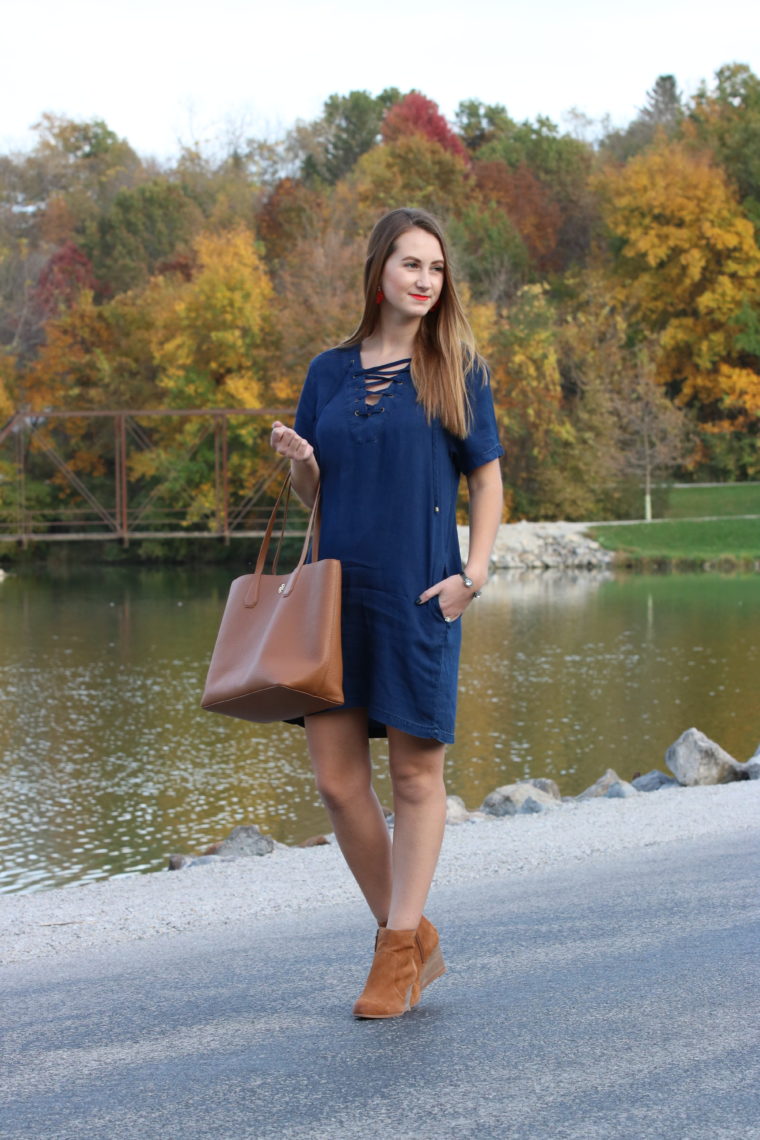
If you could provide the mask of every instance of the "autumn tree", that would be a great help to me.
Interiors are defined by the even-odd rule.
[[[0,349],[0,428],[10,418],[16,407],[15,377],[15,362],[12,355]]]
[[[445,219],[455,216],[464,209],[472,195],[473,183],[471,174],[462,159],[419,134],[410,134],[390,143],[375,147],[359,160],[347,182],[353,188],[357,201],[357,226],[365,233],[383,212],[401,204],[424,208]]]
[[[157,317],[153,341],[160,386],[172,407],[255,407],[261,403],[267,381],[271,376],[274,346],[271,312],[273,288],[252,232],[240,225],[229,232],[199,234],[193,245],[198,268],[190,281],[154,279],[150,287],[150,299],[156,309]]]
[[[742,212],[723,173],[705,157],[680,144],[657,147],[631,160],[623,169],[608,169],[598,183],[605,199],[605,216],[615,245],[619,297],[646,333],[659,335],[661,347],[657,376],[681,406],[694,406],[701,420],[719,430],[748,427],[760,414],[760,357],[755,355],[754,342],[741,339],[747,328],[747,315],[758,310],[760,258],[751,223]]]
[[[560,207],[550,192],[524,162],[513,168],[501,160],[475,162],[474,174],[483,202],[502,208],[518,232],[533,265],[540,275],[557,267],[557,246],[562,219]]]
[[[617,420],[618,462],[621,476],[635,479],[642,489],[644,507],[643,516],[646,521],[652,520],[652,492],[655,479],[667,476],[686,459],[692,445],[685,413],[669,400],[656,380],[656,347],[645,343],[628,352],[629,367],[625,370],[622,383],[613,394],[613,406]]]
[[[178,186],[164,179],[155,179],[138,187],[120,191],[107,211],[102,212],[85,227],[82,244],[91,261],[97,279],[100,294],[106,297],[146,283],[162,261],[190,247],[193,237],[203,226],[202,210]]]
[[[387,143],[394,142],[411,135],[419,135],[437,144],[444,150],[463,160],[467,159],[467,151],[461,140],[442,115],[436,103],[420,93],[412,90],[388,110],[382,124],[382,138]]]
[[[58,248],[51,256],[41,270],[34,293],[34,299],[39,307],[43,318],[47,318],[71,306],[84,290],[94,290],[95,281],[92,263],[83,251],[72,242],[68,241]]]
[[[594,153],[589,144],[564,133],[548,118],[539,116],[534,123],[529,121],[519,123],[511,119],[501,107],[485,108],[474,100],[460,106],[459,122],[472,140],[483,139],[473,150],[473,157],[482,163],[502,162],[512,170],[527,168],[543,186],[546,193],[556,204],[560,216],[555,249],[556,268],[561,269],[584,262],[590,247],[596,216],[596,203],[589,181],[594,162]]]
[[[536,475],[536,497],[544,516],[577,519],[594,519],[615,517],[626,513],[625,496],[622,492],[619,462],[618,423],[614,405],[614,394],[621,384],[625,366],[627,327],[626,315],[614,296],[614,287],[603,267],[592,265],[565,278],[563,300],[557,307],[554,332],[554,342],[561,382],[562,429],[553,433],[545,461]]]
[[[544,289],[537,285],[528,285],[520,292],[504,314],[494,314],[490,330],[482,345],[491,369],[496,414],[506,454],[503,461],[506,483],[512,494],[517,512],[533,516],[540,511],[540,474],[551,453],[554,444],[566,431],[562,408],[562,390],[556,340],[556,315]]]
[[[85,289],[47,321],[44,341],[36,357],[20,374],[18,388],[23,406],[33,410],[93,410],[112,407],[155,407],[157,403],[156,372],[151,344],[155,312],[142,295],[135,293],[124,294],[103,305],[96,304],[92,291]]]
[[[281,342],[282,365],[277,397],[283,402],[295,402],[310,359],[318,352],[343,341],[357,325],[363,306],[363,266],[366,253],[366,232],[352,222],[353,193],[347,184],[337,187],[333,200],[318,214],[314,214],[298,236],[294,235],[281,261],[277,277],[278,302],[276,320]]]
[[[276,270],[282,262],[288,258],[294,247],[302,239],[318,232],[328,207],[326,198],[313,188],[298,179],[286,177],[276,183],[263,201],[257,215],[257,232],[264,245],[265,254],[269,267]]]

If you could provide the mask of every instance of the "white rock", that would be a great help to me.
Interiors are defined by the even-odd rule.
[[[592,785],[579,794],[575,799],[582,801],[592,798],[606,796],[613,784],[622,783],[621,779],[613,769],[608,768],[604,774]]]
[[[530,798],[534,806],[527,807],[527,811],[550,810],[559,806],[558,801],[555,797],[529,781],[521,781],[510,785],[505,785],[496,789],[487,796],[481,806],[481,810],[489,815],[500,816],[513,815],[522,810],[525,803]]]
[[[731,782],[741,778],[740,767],[735,759],[702,732],[693,727],[687,730],[666,750],[665,763],[681,785],[688,786],[710,785]]]
[[[461,797],[452,795],[446,797],[446,824],[455,824],[469,821],[471,814],[467,809]]]

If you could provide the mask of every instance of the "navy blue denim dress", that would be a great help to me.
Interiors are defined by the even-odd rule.
[[[369,370],[362,369],[358,347],[338,348],[322,353],[311,362],[298,407],[294,430],[313,445],[322,480],[322,521],[319,557],[335,557],[342,563],[343,591],[342,627],[345,707],[367,708],[371,735],[384,735],[387,724],[416,736],[450,743],[454,738],[461,621],[445,622],[436,597],[418,607],[415,600],[429,586],[462,569],[456,526],[456,502],[460,476],[502,455],[487,374],[477,369],[467,380],[473,415],[471,433],[461,441],[445,430],[436,418],[430,424],[416,397],[408,359]]]

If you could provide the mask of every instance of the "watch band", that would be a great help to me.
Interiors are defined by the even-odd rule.
[[[460,571],[460,576],[466,588],[471,589],[474,587],[474,581],[468,576],[464,570]],[[481,590],[474,590],[473,595],[473,599],[481,597]]]

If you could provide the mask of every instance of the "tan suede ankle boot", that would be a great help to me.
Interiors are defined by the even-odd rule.
[[[411,1008],[413,990],[418,990],[419,950],[416,931],[380,928],[377,934],[375,954],[364,990],[354,1005],[353,1012],[355,1017],[378,1019],[400,1016]]]

